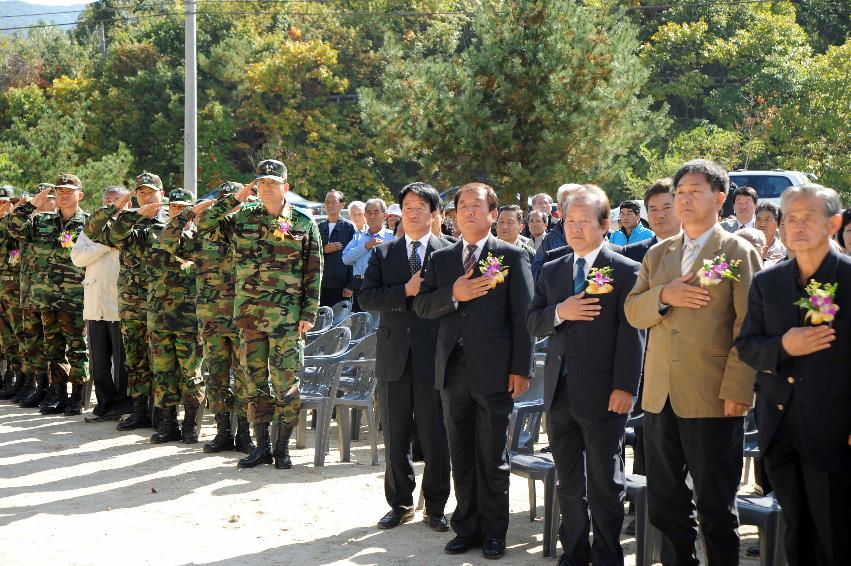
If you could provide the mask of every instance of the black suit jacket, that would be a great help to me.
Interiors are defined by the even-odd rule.
[[[342,252],[354,236],[356,229],[351,222],[342,217],[337,221],[329,239],[327,218],[318,224],[323,247],[330,242],[338,242],[342,244],[342,249],[328,254],[324,254],[324,264],[321,286],[332,288],[352,288],[354,278],[353,273],[353,267],[344,264],[342,258]]]
[[[406,238],[401,238],[378,245],[370,258],[357,300],[363,309],[381,313],[377,339],[376,376],[379,380],[396,381],[402,377],[409,355],[414,378],[433,382],[438,321],[420,318],[413,310],[413,297],[406,297],[404,288],[411,276],[407,253]],[[426,248],[424,265],[427,269],[432,251],[452,245],[445,240],[432,235]]]
[[[463,240],[432,253],[431,260],[424,271],[424,279],[420,294],[415,298],[414,309],[422,318],[439,319],[435,366],[436,388],[443,389],[447,362],[459,339],[463,339],[463,349],[472,392],[491,393],[507,390],[509,374],[532,376],[534,341],[526,329],[525,319],[532,293],[532,282],[528,255],[525,251],[489,236],[479,258],[485,259],[489,253],[503,257],[503,264],[509,271],[505,281],[481,297],[454,306],[452,295],[453,284],[463,273]],[[481,275],[477,263],[473,277]]]
[[[648,250],[659,241],[657,236],[654,235],[652,238],[631,244],[629,244],[622,249],[619,253],[632,260],[641,263]]]
[[[755,385],[759,443],[763,453],[770,453],[772,440],[783,417],[796,419],[801,436],[802,449],[810,465],[821,471],[851,470],[851,447],[847,443],[851,431],[851,284],[851,259],[831,249],[812,278],[821,283],[839,282],[835,300],[839,310],[833,324],[837,338],[829,349],[805,356],[791,357],[781,347],[782,335],[792,327],[804,326],[804,310],[792,304],[801,296],[798,285],[799,272],[796,260],[784,261],[756,274],[750,289],[748,310],[740,335],[735,342],[740,358],[758,372]],[[787,410],[791,398],[791,408]]]
[[[645,332],[634,328],[627,322],[624,312],[624,301],[636,282],[641,265],[612,251],[604,245],[592,267],[597,268],[609,266],[613,268],[614,289],[611,293],[598,295],[602,312],[592,321],[564,321],[558,327],[554,326],[557,305],[573,294],[573,279],[574,257],[572,253],[560,259],[545,264],[536,283],[534,296],[527,319],[528,331],[535,336],[549,336],[548,351],[545,369],[545,410],[551,409],[559,379],[565,379],[572,413],[587,418],[603,418],[617,415],[608,411],[608,402],[613,389],[620,389],[637,395],[643,362],[645,341]]]

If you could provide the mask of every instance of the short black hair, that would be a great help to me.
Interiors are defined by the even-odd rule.
[[[837,240],[844,250],[848,251],[848,248],[845,243],[843,233],[848,224],[851,224],[851,206],[842,211],[842,219],[841,224],[839,230],[836,235]],[[848,242],[848,245],[851,245],[851,242]]]
[[[781,212],[779,207],[775,204],[771,202],[766,201],[759,204],[758,205],[755,211],[755,216],[760,214],[762,212],[769,212],[774,217],[776,222],[779,224],[781,216]]]
[[[647,190],[644,195],[644,203],[646,208],[649,208],[649,202],[652,197],[661,194],[668,194],[675,195],[674,187],[672,179],[668,177],[656,180]]]
[[[523,216],[523,211],[519,205],[512,204],[510,205],[505,205],[499,208],[499,215],[504,211],[513,212],[516,214],[517,219],[520,224],[523,224],[524,220]]]
[[[754,204],[758,204],[758,195],[755,189],[751,187],[747,186],[737,187],[734,192],[734,200],[739,196],[745,196],[749,197],[753,200]]]
[[[706,159],[695,159],[684,164],[678,169],[673,178],[673,183],[675,190],[683,176],[690,173],[703,174],[714,192],[720,192],[726,196],[729,190],[730,182],[729,176],[727,171],[724,167],[717,163]]]
[[[409,194],[413,194],[430,205],[429,206],[430,212],[433,212],[439,208],[440,204],[440,197],[435,188],[428,184],[423,182],[414,182],[403,187],[399,194],[398,201],[400,207],[402,206],[405,196]]]
[[[490,186],[484,183],[478,182],[471,182],[460,186],[454,196],[454,205],[457,210],[458,204],[461,196],[464,192],[482,190],[485,192],[487,202],[489,211],[497,210],[499,203],[498,197],[494,189]]]
[[[636,201],[632,200],[628,200],[622,202],[619,207],[619,210],[627,209],[640,216],[641,210],[640,204]]]

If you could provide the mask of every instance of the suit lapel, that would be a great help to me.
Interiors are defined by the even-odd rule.
[[[684,234],[680,233],[674,240],[669,243],[666,253],[663,255],[660,272],[665,274],[664,280],[669,281],[682,276],[682,271],[681,264],[684,238]]]
[[[721,242],[723,229],[720,224],[716,223],[708,239],[698,255],[691,268],[691,272],[695,273],[702,268],[704,260],[711,260],[721,254]]]

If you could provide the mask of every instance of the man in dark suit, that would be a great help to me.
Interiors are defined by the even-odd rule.
[[[439,202],[439,195],[433,187],[424,183],[413,183],[403,188],[399,197],[405,229],[405,237],[379,245],[370,259],[358,298],[363,308],[381,314],[378,336],[376,370],[385,444],[385,496],[391,509],[378,523],[379,528],[392,528],[414,517],[413,493],[415,486],[411,441],[415,422],[420,445],[424,458],[423,490],[425,501],[424,521],[434,530],[446,531],[450,528],[444,514],[444,508],[450,492],[450,466],[448,446],[439,393],[434,386],[434,356],[439,322],[420,318],[413,311],[413,302],[420,289],[423,279],[420,273],[434,251],[449,246],[448,242],[430,233],[431,221]]]
[[[534,341],[526,330],[525,317],[533,290],[528,256],[523,250],[495,239],[489,232],[497,214],[498,199],[493,189],[481,183],[471,183],[461,187],[454,197],[462,241],[434,252],[425,271],[421,291],[413,303],[418,316],[439,320],[436,354],[436,387],[440,389],[449,440],[457,506],[450,523],[457,536],[445,546],[446,553],[459,554],[481,544],[483,555],[489,559],[504,556],[508,519],[508,496],[510,469],[507,457],[507,429],[513,405],[512,399],[526,391],[532,370]],[[480,261],[489,259],[502,265],[499,273],[480,269]]]
[[[326,194],[325,203],[327,218],[318,224],[323,246],[324,261],[320,299],[320,305],[332,307],[339,302],[352,297],[353,293],[354,278],[352,266],[347,265],[343,262],[342,253],[357,231],[354,225],[340,215],[345,203],[345,198],[342,192],[333,189]]]
[[[841,226],[841,202],[836,192],[816,183],[787,188],[781,196],[781,205],[789,249],[795,253],[795,259],[780,263],[756,275],[750,290],[748,312],[736,343],[741,359],[757,371],[756,398],[759,443],[765,471],[781,506],[786,526],[786,554],[790,566],[816,565],[835,566],[848,563],[851,550],[851,380],[851,258],[832,250],[830,239]],[[806,289],[812,280],[822,284],[839,284],[832,304],[839,308],[830,324],[806,320],[807,311],[794,303],[811,295]]]
[[[545,407],[547,411],[551,447],[559,478],[558,496],[562,517],[560,537],[564,552],[558,566],[580,564],[623,564],[623,554],[619,539],[624,516],[625,480],[622,453],[626,419],[638,390],[644,352],[644,332],[633,328],[626,320],[623,308],[625,299],[637,279],[639,264],[609,250],[604,240],[610,225],[608,200],[602,189],[589,185],[572,193],[566,204],[565,226],[568,242],[574,252],[558,260],[545,264],[537,281],[527,321],[530,333],[536,336],[550,336],[545,373]],[[590,269],[610,269],[607,279],[596,283]],[[593,548],[590,543],[589,502],[594,534]]]

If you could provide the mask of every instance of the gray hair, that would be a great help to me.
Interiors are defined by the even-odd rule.
[[[347,208],[347,209],[350,215],[354,209],[358,209],[365,210],[366,206],[366,205],[363,201],[355,200],[350,203]]]
[[[598,211],[598,222],[602,225],[610,216],[610,203],[607,195],[602,189],[595,185],[591,184],[577,185],[576,189],[571,189],[569,195],[564,204],[565,217],[569,207],[575,201],[584,201],[596,206]]]
[[[542,197],[545,198],[550,206],[552,203],[552,199],[549,194],[545,193],[542,192],[537,194],[532,197],[531,202],[533,203],[538,199]]]
[[[125,187],[118,185],[113,185],[105,188],[102,199],[103,199],[104,204],[108,196],[116,195],[118,199],[121,198],[130,193]]]
[[[762,255],[762,251],[766,243],[765,234],[761,231],[754,228],[745,227],[736,231],[735,235],[739,236],[751,243],[757,250],[760,255]]]
[[[380,208],[383,214],[387,212],[387,206],[384,200],[380,198],[373,198],[366,201],[365,209],[372,205],[377,204]]]
[[[807,183],[786,188],[781,194],[780,201],[781,211],[784,216],[787,211],[788,202],[795,197],[803,195],[811,195],[821,200],[824,206],[825,214],[828,218],[841,213],[842,207],[841,199],[835,190],[816,183]]]
[[[564,206],[564,202],[567,197],[567,194],[573,191],[582,187],[582,185],[574,183],[568,183],[560,186],[557,191],[557,200],[556,198],[560,210]]]

